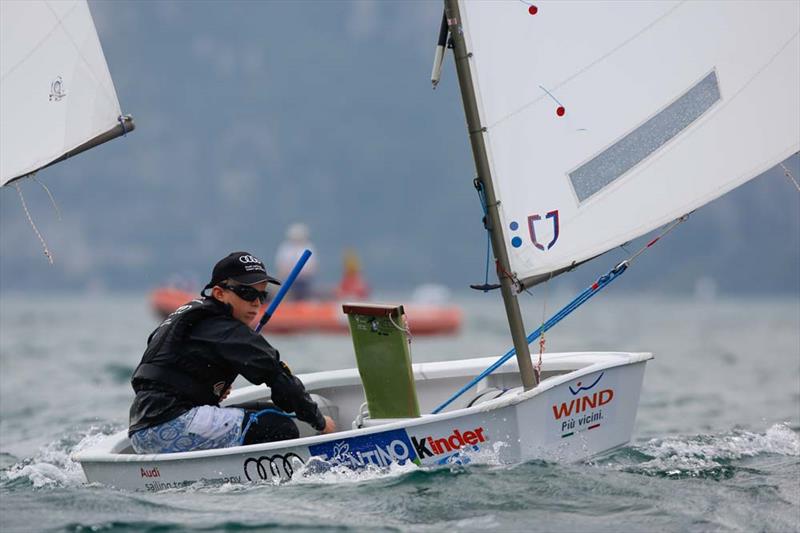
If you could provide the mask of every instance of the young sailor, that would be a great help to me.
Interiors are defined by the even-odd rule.
[[[267,299],[266,284],[281,284],[278,280],[268,275],[262,261],[248,252],[233,252],[214,266],[211,280],[201,292],[203,298],[187,303],[168,316],[150,336],[143,357],[131,380],[136,395],[130,411],[129,437],[136,453],[164,453],[217,448],[295,438],[299,435],[297,427],[287,414],[277,409],[271,409],[254,419],[242,408],[220,407],[218,403],[227,397],[235,377],[241,375],[254,384],[264,383],[270,387],[272,402],[285,412],[292,413],[324,434],[336,430],[332,418],[322,415],[300,381],[280,359],[279,352],[249,326],[257,317],[261,304]]]

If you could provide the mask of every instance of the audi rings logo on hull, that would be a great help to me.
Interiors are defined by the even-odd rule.
[[[254,263],[259,264],[263,263],[257,257],[250,255],[243,255],[238,258],[240,262],[241,262],[245,264]]]
[[[248,481],[261,480],[273,481],[278,480],[288,480],[292,478],[295,468],[299,465],[304,465],[305,461],[298,455],[292,452],[283,455],[279,454],[246,459],[243,466],[245,476]]]

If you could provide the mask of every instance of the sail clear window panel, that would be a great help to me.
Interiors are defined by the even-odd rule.
[[[603,151],[568,174],[577,198],[582,202],[611,184],[653,153],[665,145],[697,120],[721,98],[716,71],[712,71],[673,102]]]

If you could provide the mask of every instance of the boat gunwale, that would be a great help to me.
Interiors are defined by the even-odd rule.
[[[511,396],[504,395],[477,405],[434,414],[424,414],[415,419],[401,419],[395,422],[360,428],[287,440],[197,451],[155,454],[130,454],[111,451],[128,438],[126,429],[106,437],[94,446],[72,454],[73,460],[82,463],[167,463],[237,455],[247,455],[301,447],[399,429],[405,429],[510,407],[533,398],[565,383],[589,374],[617,367],[642,363],[654,358],[653,354],[648,352],[566,352],[547,355],[543,361],[544,371],[558,370],[583,359],[595,360],[585,366],[543,380],[539,386],[528,391],[521,391]],[[496,360],[496,357],[420,363],[413,365],[414,374],[425,380],[461,376],[464,371]],[[330,381],[338,378],[339,384],[353,372],[358,376],[358,369],[351,368],[328,371],[324,371],[298,375],[312,394],[319,381]],[[261,389],[262,385],[253,385],[236,390],[226,403],[241,401],[241,397],[252,393],[254,389]],[[508,374],[516,370],[516,361],[509,361],[497,370]],[[470,364],[454,367],[454,363]]]

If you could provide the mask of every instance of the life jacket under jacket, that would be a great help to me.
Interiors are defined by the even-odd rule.
[[[168,316],[149,338],[147,347],[140,363],[134,372],[131,380],[135,391],[143,379],[166,385],[177,394],[185,397],[197,405],[217,405],[222,394],[233,382],[238,374],[220,361],[215,361],[211,354],[207,357],[184,353],[185,349],[184,344],[194,326],[204,319],[224,314],[223,304],[211,298],[200,300],[194,300],[180,307]]]

